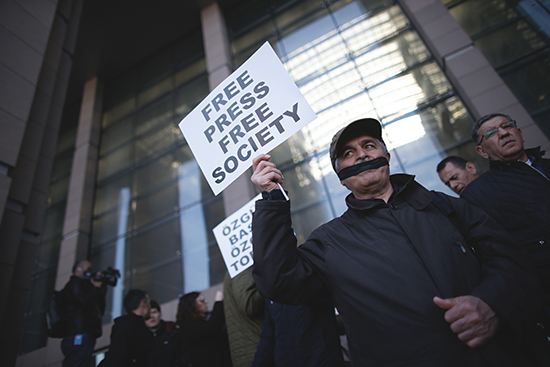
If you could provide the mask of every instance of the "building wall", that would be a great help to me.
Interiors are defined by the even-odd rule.
[[[209,88],[213,88],[265,41],[269,40],[320,117],[314,124],[273,151],[273,159],[283,170],[293,203],[293,223],[301,240],[320,223],[338,215],[343,209],[343,198],[347,193],[332,173],[327,155],[330,138],[337,129],[364,112],[381,119],[390,138],[392,125],[405,127],[411,121],[420,121],[424,130],[434,133],[416,141],[395,145],[392,151],[392,172],[414,172],[429,187],[450,193],[439,181],[435,172],[436,163],[447,154],[471,155],[472,159],[481,162],[475,155],[467,132],[474,119],[486,113],[497,111],[508,113],[518,120],[528,146],[541,145],[548,150],[550,143],[526,110],[442,2],[438,0],[401,0],[387,13],[395,15],[394,23],[374,5],[387,6],[384,1],[352,1],[367,10],[364,18],[349,25],[344,0],[321,7],[318,1],[303,0],[291,12],[257,9],[245,1],[223,12],[215,3],[202,10],[202,33]],[[396,27],[401,38],[393,44],[392,34],[372,45],[395,46],[394,53],[403,59],[428,55],[416,63],[410,63],[401,71],[411,82],[432,84],[422,90],[428,97],[412,110],[384,114],[374,95],[383,86],[400,77],[397,73],[373,85],[359,81],[350,88],[331,76],[328,83],[314,88],[306,87],[310,81],[301,74],[300,65],[311,71],[325,60],[315,60],[313,53],[306,61],[298,62],[301,50],[290,50],[293,45],[316,51],[328,44],[322,33],[309,45],[293,43],[302,28],[309,37],[327,25],[333,28],[330,37],[341,38],[352,45],[354,28],[362,23],[381,30],[390,25]],[[26,135],[35,130],[29,124],[33,104],[38,103],[34,95],[43,93],[38,72],[31,93],[27,114],[11,110],[18,106],[0,99],[0,113],[7,115],[0,128],[10,133],[9,145],[0,144],[0,204],[4,215],[0,229],[0,246],[8,246],[9,261],[0,260],[0,273],[14,279],[6,289],[0,289],[0,299],[28,290],[34,252],[26,250],[20,237],[34,240],[41,233],[39,208],[34,212],[35,226],[26,225],[31,194],[44,197],[51,173],[51,163],[38,173],[37,164],[30,175],[39,178],[42,186],[22,179],[15,169],[21,161],[21,168],[32,165],[32,157],[27,157],[35,146],[24,145]],[[55,288],[59,289],[65,283],[75,259],[90,251],[96,266],[106,266],[106,246],[115,245],[116,241],[111,239],[104,244],[99,240],[102,220],[109,217],[109,211],[99,211],[97,198],[113,179],[100,172],[95,183],[96,202],[84,192],[90,189],[89,169],[104,169],[108,151],[92,138],[75,139],[75,149],[87,147],[72,163],[73,169],[80,167],[82,171],[71,174],[67,192],[74,191],[63,214],[64,227]],[[60,339],[49,339],[47,346],[22,355],[17,360],[17,366],[61,366]],[[255,194],[245,173],[223,195],[223,215],[231,214]],[[15,72],[18,62],[2,59],[0,74],[12,78],[8,85],[26,85],[32,72]],[[126,287],[147,284],[147,266],[140,267],[130,262],[126,270]],[[162,300],[166,320],[174,319],[176,299]],[[111,323],[105,322],[103,335],[95,348],[100,351],[108,346]],[[130,247],[139,234],[139,228],[130,227],[124,234]],[[96,90],[91,98],[83,98],[82,112],[88,100],[98,107],[104,99]],[[358,104],[346,105],[353,98],[376,107],[370,110],[358,110]],[[59,1],[57,12],[79,8],[68,1]],[[1,37],[11,26],[11,19],[1,16]],[[221,285],[214,282],[205,293],[210,300]],[[22,49],[15,49],[9,54],[24,57],[29,41],[25,41]],[[0,14],[8,10],[17,14],[22,6],[13,1]],[[92,130],[82,129],[93,114],[87,120],[81,112],[79,130],[89,134]],[[53,156],[53,147],[47,152],[36,153],[33,158]],[[78,19],[77,10],[73,10],[62,19]],[[105,83],[112,81],[90,80],[87,88]],[[38,69],[48,67],[45,50]],[[2,347],[13,351],[13,336]],[[408,97],[395,94],[393,102],[400,102]],[[42,108],[54,108],[56,103],[42,102]],[[105,114],[111,111],[108,104],[98,108]],[[334,42],[332,51],[335,56],[341,42]],[[140,195],[131,195],[130,199],[139,205]],[[50,29],[54,29],[56,16],[52,14]],[[16,179],[22,186],[10,191]],[[14,303],[24,310],[24,299]],[[10,29],[8,36],[22,38]],[[52,32],[52,36],[62,34],[66,36],[72,33]],[[366,46],[361,51],[368,55],[371,50]],[[109,127],[103,124],[101,133],[106,133]],[[0,303],[3,316],[7,305]],[[325,96],[314,95],[321,89]],[[347,89],[351,91],[349,96],[342,96]],[[324,104],[329,98],[338,101]],[[243,17],[251,20],[243,25]],[[368,64],[371,69],[380,65]],[[9,97],[7,89],[1,93]],[[441,86],[444,92],[435,92]]]
[[[42,222],[53,158],[71,65],[71,54],[74,49],[74,42],[80,16],[80,1],[56,1],[32,2],[7,0],[0,3],[0,44],[2,48],[0,59],[0,77],[3,81],[0,87],[0,215],[0,250],[3,255],[0,261],[0,273],[3,280],[0,292],[0,307],[1,323],[0,352],[6,365],[14,365],[24,318],[22,310],[26,309],[36,251],[37,239],[42,229]]]

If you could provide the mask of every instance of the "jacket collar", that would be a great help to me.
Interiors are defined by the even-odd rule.
[[[135,314],[134,312],[129,312],[131,313],[128,313],[129,318],[135,322],[140,324],[144,324],[145,326],[145,321],[143,317]]]
[[[395,174],[390,176],[390,181],[394,189],[394,192],[391,197],[388,204],[387,204],[381,199],[368,199],[360,200],[355,198],[351,192],[346,198],[346,203],[349,209],[364,211],[362,210],[368,210],[382,205],[395,204],[405,201],[417,210],[421,210],[427,207],[432,201],[435,194],[422,186],[414,180],[415,176],[406,174]]]
[[[500,171],[504,171],[509,169],[510,166],[517,164],[517,161],[509,163],[505,163],[501,161],[496,161],[492,160],[488,163],[490,164],[490,169],[495,169]],[[529,156],[534,157],[536,161],[540,162],[542,159],[542,157],[545,153],[545,151],[541,151],[541,146],[533,148],[527,149],[525,149],[525,153]]]

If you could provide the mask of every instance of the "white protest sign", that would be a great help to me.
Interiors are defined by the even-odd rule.
[[[261,153],[267,153],[317,117],[267,41],[244,63],[218,86],[180,122],[179,126],[214,194],[217,195],[222,191],[252,165],[252,159]]]
[[[259,194],[237,211],[228,217],[212,230],[216,239],[230,276],[232,278],[252,265],[253,265],[252,233],[251,229],[252,221],[252,214],[255,209],[255,202],[263,197]]]

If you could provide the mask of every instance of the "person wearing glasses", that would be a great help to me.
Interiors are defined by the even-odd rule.
[[[539,314],[542,301],[538,281],[528,255],[519,250],[509,235],[482,210],[462,200],[426,189],[407,174],[390,174],[389,162],[391,157],[382,138],[382,126],[377,119],[364,118],[352,122],[334,135],[328,152],[332,166],[341,184],[351,191],[345,200],[348,208],[342,215],[320,226],[299,246],[292,227],[291,206],[278,186],[283,184],[283,175],[269,155],[261,154],[254,159],[252,181],[262,193],[262,199],[257,201],[252,224],[254,259],[253,275],[258,291],[266,298],[282,304],[309,304],[326,295],[331,297],[340,315],[346,331],[352,366],[398,367],[533,366],[518,350],[520,340],[535,324],[531,317]]]
[[[461,198],[482,208],[512,235],[525,249],[531,253],[538,267],[538,272],[546,291],[546,304],[550,313],[550,163],[550,159],[543,159],[540,148],[525,149],[521,130],[510,116],[499,113],[495,113],[481,117],[473,126],[472,137],[476,145],[477,153],[490,161],[489,170],[467,186],[461,194]]]
[[[482,208],[505,229],[524,248],[531,254],[544,289],[545,328],[550,329],[550,292],[550,159],[543,159],[540,147],[524,150],[524,142],[521,130],[510,116],[500,113],[494,113],[482,117],[473,125],[472,138],[476,144],[477,153],[490,161],[489,170],[467,186],[461,194],[461,198]]]

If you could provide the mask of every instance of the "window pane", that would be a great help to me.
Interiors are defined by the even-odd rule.
[[[546,57],[517,69],[510,73],[502,76],[507,85],[511,88],[524,107],[531,113],[535,113],[546,109],[550,109],[550,73],[547,72],[550,70],[550,57]],[[540,128],[546,124],[539,124]]]
[[[94,215],[98,215],[112,209],[117,208],[120,203],[121,196],[124,190],[128,190],[132,191],[132,174],[124,174],[115,179],[103,184],[97,188],[96,193]]]
[[[103,116],[102,127],[106,128],[112,124],[130,115],[135,109],[136,102],[135,97],[129,97],[129,98],[109,109],[105,112]]]
[[[208,80],[206,76],[202,76],[179,88],[176,92],[175,102],[176,106],[176,112],[178,116],[184,116],[192,110],[199,103],[208,95],[209,91]]]
[[[147,163],[139,167],[135,173],[136,181],[136,194],[139,195],[143,194],[157,186],[163,183],[165,183],[176,178],[177,172],[177,165],[172,163],[175,161],[173,152],[163,155],[154,160]]]
[[[174,258],[178,258],[181,253],[179,225],[177,218],[173,219],[154,228],[137,234],[134,238],[132,244],[132,249],[133,267],[140,273],[146,273],[150,270],[160,266],[164,263]],[[181,278],[181,270],[172,275],[176,279]],[[168,283],[170,279],[163,280]],[[180,279],[176,282],[181,284]],[[143,289],[153,289],[149,287]]]
[[[49,269],[55,269],[58,263],[58,259],[60,250],[61,236],[57,236],[57,237],[51,240],[41,242],[36,259],[35,266],[32,273],[40,273],[48,270]]]
[[[500,1],[496,3],[484,0],[471,0],[467,1],[464,1],[448,10],[461,25],[470,36],[475,35],[485,30],[515,18],[518,14],[514,9],[507,4],[508,2]]]
[[[125,218],[121,218],[122,213],[127,213],[127,211],[113,210],[95,218],[93,222],[92,241],[92,248],[98,247],[112,241],[119,236],[124,236],[131,225],[128,216]],[[128,206],[127,210],[130,210]]]
[[[136,135],[142,135],[146,134],[153,129],[159,126],[164,125],[172,119],[173,112],[173,107],[172,96],[164,96],[163,98],[152,103],[145,108],[143,108],[137,116],[136,123]]]
[[[174,215],[177,213],[178,205],[178,200],[177,183],[172,183],[136,200],[135,211],[135,226],[140,227],[170,214]]]
[[[110,151],[128,141],[134,138],[134,116],[130,115],[105,129],[102,135],[101,142],[101,147],[100,154],[104,154]]]
[[[47,202],[48,206],[52,206],[67,199],[68,192],[70,179],[70,176],[68,176],[62,179],[61,179],[50,185],[48,192],[48,197]]]
[[[174,299],[183,294],[181,278],[181,264],[180,255],[157,267],[152,267],[146,271],[136,273],[134,283],[134,287],[147,290],[149,295],[152,300],[155,300],[161,304]]]
[[[499,67],[528,54],[545,46],[544,40],[539,37],[534,29],[528,25],[525,21],[519,21],[503,28],[475,41],[474,45],[479,48],[495,68]]]
[[[134,160],[134,143],[129,143],[121,147],[100,158],[98,166],[98,179],[102,180],[132,165]]]
[[[64,223],[65,209],[64,205],[60,205],[49,209],[45,215],[43,226],[42,237],[44,239],[49,239],[62,233],[63,223]]]

